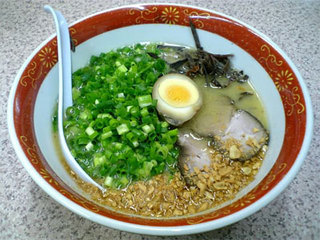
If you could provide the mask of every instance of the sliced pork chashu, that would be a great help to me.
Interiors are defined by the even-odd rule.
[[[205,166],[209,167],[211,164],[211,158],[210,139],[201,137],[198,136],[190,130],[183,129],[179,129],[179,133],[178,144],[180,146],[179,165],[182,174],[186,177],[190,176],[194,172],[196,168],[200,170]]]
[[[268,140],[268,133],[258,119],[257,119],[245,110],[237,110],[234,105],[231,104],[231,99],[225,96],[220,96],[216,99],[212,99],[213,105],[206,105],[186,124],[186,128],[193,129],[191,130],[203,137],[213,137],[216,147],[228,155],[232,159],[246,160],[255,155]]]
[[[229,158],[234,159],[245,160],[250,158],[257,154],[261,147],[267,143],[268,139],[268,133],[262,125],[256,118],[246,111],[242,110],[235,110],[227,126],[224,130],[223,134],[214,136],[215,141],[219,147],[229,153]]]

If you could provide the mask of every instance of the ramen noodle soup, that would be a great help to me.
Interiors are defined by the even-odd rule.
[[[123,212],[152,217],[168,217],[194,214],[217,206],[234,198],[239,191],[253,181],[261,166],[268,147],[269,132],[263,105],[248,76],[243,72],[232,67],[232,55],[215,55],[198,48],[158,43],[142,43],[131,46],[127,46],[91,57],[89,64],[73,73],[73,106],[67,109],[64,124],[65,135],[70,151],[81,167],[97,182],[107,189],[103,192],[90,184],[83,182],[68,166],[60,154],[65,167],[85,193],[89,194],[93,200],[104,206]],[[53,119],[54,136],[57,149],[60,153],[56,127],[57,116],[55,112]]]

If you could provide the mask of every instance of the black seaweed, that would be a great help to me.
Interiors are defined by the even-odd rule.
[[[240,95],[239,99],[237,100],[239,101],[248,96],[252,96],[254,94],[251,92],[242,92]]]
[[[195,43],[197,49],[201,51],[202,49],[203,51],[203,48],[200,43],[199,37],[196,30],[195,25],[193,23],[191,18],[189,18],[189,23],[192,33]]]
[[[178,69],[182,66],[187,62],[188,62],[188,61],[187,57],[186,59],[183,59],[173,63],[169,65],[171,67],[169,68]]]
[[[147,54],[151,57],[155,59],[158,59],[160,57],[156,54],[151,52],[147,52]]]
[[[190,27],[192,34],[196,47],[195,51],[184,47],[167,45],[158,45],[158,49],[171,49],[179,54],[182,58],[175,62],[169,64],[172,72],[176,72],[185,74],[192,78],[198,75],[202,75],[205,77],[207,86],[210,86],[222,88],[227,87],[231,82],[236,81],[242,83],[248,81],[248,76],[243,73],[243,71],[237,71],[231,68],[230,58],[234,54],[213,54],[208,52],[204,50],[199,39],[196,28],[190,17],[189,19]]]

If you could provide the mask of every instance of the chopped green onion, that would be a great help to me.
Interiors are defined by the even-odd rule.
[[[139,106],[142,108],[152,105],[152,99],[151,95],[146,95],[142,96],[139,96],[138,98]]]
[[[112,118],[112,116],[108,113],[102,113],[104,114],[99,114],[98,113],[97,118],[103,118],[101,119],[106,118]]]
[[[114,143],[115,149],[120,150],[122,147],[124,145],[118,142],[116,142]]]
[[[137,121],[135,120],[131,120],[130,122],[130,126],[135,127],[138,125]]]
[[[73,100],[75,100],[79,97],[81,96],[80,90],[76,89],[78,88],[73,87],[72,90],[72,94]]]
[[[137,107],[133,107],[130,109],[130,113],[133,115],[137,115],[139,113],[139,109]]]
[[[92,127],[88,127],[85,131],[87,134],[87,135],[91,136],[90,135],[94,134],[95,131],[94,130]]]
[[[134,106],[127,106],[126,110],[127,108],[127,112],[130,112],[130,109]]]
[[[122,186],[126,186],[129,182],[128,178],[126,176],[122,176],[119,181],[120,182]]]
[[[162,122],[161,125],[162,128],[167,128],[169,126],[168,122]]]
[[[85,147],[87,151],[91,151],[89,150],[93,149],[94,146],[93,146],[92,142],[89,142]]]
[[[132,143],[134,147],[138,147],[139,146],[139,142],[135,140],[135,141],[132,142]]]
[[[93,139],[97,136],[98,136],[99,133],[92,128],[90,125],[85,131],[90,138]]]
[[[109,131],[101,134],[101,139],[104,140],[112,136],[113,135],[112,131]]]
[[[169,136],[177,136],[178,134],[178,129],[172,129],[174,130],[170,130],[168,133]]]
[[[109,176],[108,175],[105,179],[104,184],[105,185],[109,187],[111,187],[113,182],[113,178]]]
[[[149,113],[147,108],[143,108],[141,111],[141,115],[144,117],[148,115]]]
[[[80,118],[84,120],[88,119],[89,117],[89,116],[88,112],[85,111],[80,113]]]
[[[94,157],[94,166],[96,166],[106,163],[106,156],[102,156],[98,157]]]
[[[126,72],[129,70],[123,65],[122,65],[118,67],[118,70],[121,72]]]
[[[123,135],[125,133],[129,131],[129,129],[127,125],[126,124],[122,124],[116,128],[119,135]]]
[[[111,119],[109,123],[110,126],[112,127],[116,127],[118,125],[118,121],[115,119]]]
[[[91,57],[89,65],[82,68],[73,73],[72,78],[73,105],[66,110],[66,120],[63,125],[68,145],[72,154],[86,172],[94,179],[104,183],[105,187],[125,187],[131,182],[148,178],[167,170],[171,170],[175,167],[178,156],[179,150],[175,144],[178,136],[178,130],[171,128],[167,122],[161,121],[156,109],[156,100],[151,99],[152,90],[155,83],[160,76],[166,74],[169,69],[166,62],[160,58],[156,59],[149,56],[148,51],[159,55],[162,50],[151,44],[144,45],[138,44],[134,46],[129,46]],[[53,119],[56,125],[56,110]]]
[[[151,123],[150,125],[146,125],[142,127],[143,131],[147,134],[151,132],[155,129],[153,125]]]
[[[118,96],[118,98],[124,98],[125,97],[124,93],[120,93],[116,96]]]

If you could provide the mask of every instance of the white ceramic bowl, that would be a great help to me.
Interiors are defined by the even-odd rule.
[[[181,217],[166,219],[155,219],[129,216],[100,206],[91,201],[78,187],[62,165],[53,143],[51,123],[51,118],[58,94],[58,74],[56,40],[54,35],[40,45],[28,58],[17,75],[10,94],[8,108],[8,123],[11,140],[19,158],[36,183],[57,201],[74,212],[91,220],[110,227],[130,232],[159,235],[178,235],[202,232],[222,227],[235,222],[255,212],[270,202],[286,187],[296,174],[305,157],[311,140],[313,121],[312,109],[308,92],[301,76],[291,61],[279,47],[268,38],[253,28],[231,17],[210,10],[182,5],[162,4],[146,4],[129,6],[105,11],[80,20],[70,26],[71,35],[77,46],[72,58],[74,71],[86,65],[90,57],[122,46],[142,42],[164,42],[194,46],[194,42],[188,24],[188,17],[193,17],[204,49],[214,53],[234,53],[232,64],[237,68],[244,70],[250,77],[252,83],[264,103],[270,130],[270,146],[263,164],[254,181],[239,193],[235,199],[211,210],[188,217]]]

